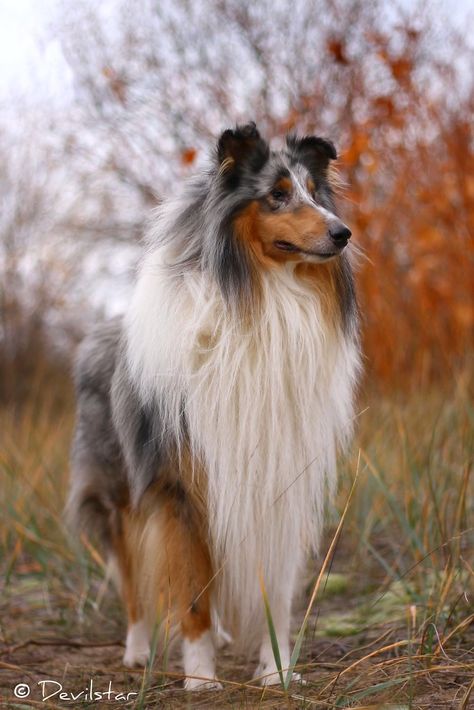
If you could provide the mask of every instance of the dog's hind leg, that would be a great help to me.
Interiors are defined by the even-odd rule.
[[[124,664],[130,667],[137,665],[145,665],[149,654],[149,647],[147,629],[144,619],[137,578],[136,557],[131,554],[133,547],[127,539],[129,532],[129,516],[126,512],[126,503],[111,500],[101,484],[101,472],[92,465],[85,465],[83,461],[82,467],[73,467],[73,483],[66,511],[66,517],[73,528],[90,536],[98,543],[101,551],[107,559],[109,570],[125,606],[128,619],[128,629]]]
[[[143,606],[140,596],[138,571],[126,538],[127,532],[124,528],[127,518],[125,514],[113,538],[114,560],[118,572],[120,592],[125,606],[127,617],[127,629],[126,646],[123,661],[124,665],[128,667],[145,666],[150,656],[150,637],[148,624],[145,618]]]

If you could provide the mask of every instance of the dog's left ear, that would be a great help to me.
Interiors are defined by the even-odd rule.
[[[249,167],[253,172],[257,172],[263,167],[269,156],[269,147],[265,140],[261,137],[254,121],[242,126],[237,126],[234,130],[228,129],[221,134],[217,146],[217,157],[220,171],[229,174],[236,173],[244,166]]]
[[[337,153],[334,144],[330,141],[317,136],[306,136],[302,138],[298,138],[294,135],[287,136],[287,144],[290,152],[296,154],[301,162],[305,163],[311,172],[326,169],[330,160],[337,160]]]

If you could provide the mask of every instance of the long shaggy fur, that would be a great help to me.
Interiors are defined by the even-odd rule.
[[[68,510],[89,529],[93,521],[109,548],[123,538],[128,519],[143,520],[142,533],[135,526],[133,553],[143,558],[133,566],[142,569],[153,562],[153,548],[160,539],[171,548],[174,529],[186,530],[175,550],[197,531],[208,547],[213,575],[213,605],[248,651],[264,630],[261,578],[281,617],[289,616],[296,579],[308,552],[318,548],[326,497],[335,489],[337,452],[351,437],[354,416],[353,395],[360,366],[356,305],[349,257],[343,249],[351,232],[336,217],[328,163],[336,157],[334,145],[318,137],[289,138],[286,151],[272,152],[252,125],[222,134],[211,169],[187,185],[180,197],[158,208],[134,294],[123,324],[117,322],[91,335],[81,347],[76,376],[79,404],[78,424],[73,447],[73,482]],[[165,558],[164,548],[157,551],[156,560]],[[197,553],[207,564],[205,549]],[[278,619],[284,635],[287,622]],[[199,643],[206,649],[207,635]]]
[[[221,292],[201,273],[192,273],[182,279],[167,273],[167,246],[151,251],[144,263],[126,324],[130,372],[143,401],[159,401],[165,435],[191,447],[192,457],[202,462],[207,473],[210,532],[215,568],[224,567],[217,578],[218,598],[223,618],[238,616],[238,625],[246,643],[259,629],[257,610],[261,608],[260,572],[268,590],[278,591],[282,580],[293,579],[306,552],[318,545],[326,493],[334,489],[336,446],[347,442],[352,432],[353,408],[352,395],[359,364],[356,346],[329,321],[320,294],[293,279],[291,266],[276,274],[267,274],[263,279],[263,301],[260,318],[250,324],[237,320],[223,306]]]

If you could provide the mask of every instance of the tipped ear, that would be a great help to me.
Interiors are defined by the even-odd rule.
[[[317,136],[306,136],[302,138],[298,138],[294,135],[287,136],[287,143],[289,150],[297,156],[299,160],[307,165],[310,171],[327,168],[330,160],[335,160],[337,156],[336,148],[332,142]]]
[[[219,167],[225,173],[233,173],[246,164],[253,172],[258,172],[267,160],[269,155],[269,146],[260,135],[253,121],[243,126],[237,126],[235,130],[229,129],[223,132],[219,139],[217,146],[217,156]]]

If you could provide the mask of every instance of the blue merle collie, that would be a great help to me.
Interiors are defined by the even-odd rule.
[[[72,453],[72,484],[68,510],[81,529],[98,536],[114,570],[129,618],[124,662],[128,667],[148,662],[151,632],[157,621],[181,634],[186,689],[217,687],[214,648],[228,631],[246,652],[259,646],[257,675],[265,684],[279,680],[265,619],[261,580],[267,590],[283,668],[288,667],[291,602],[308,553],[319,545],[325,499],[335,486],[337,450],[350,438],[353,418],[353,395],[359,369],[358,322],[348,244],[351,232],[336,215],[334,195],[336,149],[330,142],[317,136],[288,137],[283,150],[272,150],[252,123],[221,134],[210,169],[185,186],[181,194],[159,208],[126,317],[98,327],[80,346],[76,366],[78,413]]]

